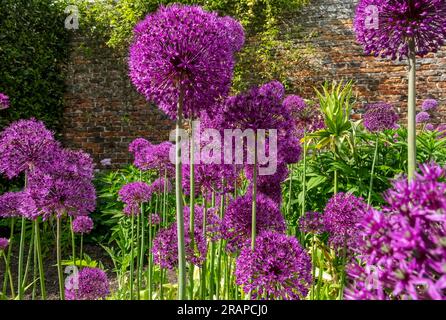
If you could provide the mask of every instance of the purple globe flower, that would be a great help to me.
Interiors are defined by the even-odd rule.
[[[172,189],[172,185],[168,179],[166,180],[163,178],[159,178],[152,182],[152,183],[150,186],[150,187],[152,194],[163,194],[166,187],[166,193],[169,193]]]
[[[333,196],[328,202],[324,210],[324,223],[326,231],[330,233],[329,240],[330,244],[337,250],[342,250],[346,247],[350,251],[355,249],[360,238],[360,231],[359,224],[363,218],[368,206],[363,200],[362,198],[358,198],[351,194],[342,192]]]
[[[190,211],[188,207],[184,207],[184,226],[186,231],[185,234],[185,247],[186,261],[200,267],[206,257],[207,249],[207,243],[203,232],[202,225],[203,211],[201,207],[196,206],[194,211],[195,215],[194,246],[192,246],[192,239],[189,232],[189,223]],[[152,251],[154,258],[154,263],[161,266],[162,268],[175,269],[178,265],[178,247],[177,226],[175,222],[169,227],[160,231],[154,239]],[[212,219],[210,219],[212,225]]]
[[[171,149],[173,145],[169,142],[164,142],[158,145],[153,145],[149,142],[143,139],[139,138],[130,144],[129,148],[130,152],[134,154],[135,159],[134,161],[134,165],[141,170],[145,171],[150,170],[159,170],[161,175],[164,175],[166,169],[170,176],[174,171],[174,167],[170,160],[169,155]]]
[[[446,124],[440,124],[436,129],[436,130],[439,134],[438,138],[441,139],[445,137],[446,137]]]
[[[92,219],[88,216],[78,216],[73,220],[72,225],[73,232],[79,234],[89,234],[92,230],[94,226],[94,223]]]
[[[79,271],[77,275],[75,273],[68,281],[65,290],[65,300],[95,300],[106,299],[110,292],[109,281],[106,274],[102,269],[86,267]]]
[[[230,202],[226,210],[222,223],[222,233],[224,238],[228,240],[227,249],[231,252],[238,251],[251,236],[252,224],[252,194],[246,194],[245,196],[237,198]],[[258,193],[257,196],[256,230],[257,234],[265,230],[281,232],[285,232],[286,226],[285,221],[279,209],[278,204],[265,195]]]
[[[9,239],[4,238],[0,238],[0,251],[4,251],[8,248],[9,244]]]
[[[428,122],[431,118],[428,112],[422,111],[416,115],[416,123],[418,123],[419,124]]]
[[[0,217],[5,218],[19,217],[23,216],[28,217],[34,215],[36,210],[34,206],[34,201],[29,197],[27,193],[22,191],[23,192],[9,192],[4,194],[0,196]]]
[[[381,211],[373,210],[368,210],[361,224],[361,234],[363,239],[359,248],[361,262],[352,264],[349,271],[350,283],[347,292],[347,299],[375,299],[386,300],[393,299],[400,300],[404,299],[415,300],[427,299],[446,300],[446,247],[444,241],[446,237],[446,174],[445,169],[435,164],[426,164],[421,166],[420,171],[413,180],[409,181],[403,177],[395,181],[392,188],[386,193],[385,198],[387,205]]]
[[[307,295],[312,282],[311,263],[310,257],[300,245],[296,238],[273,232],[265,231],[258,236],[254,252],[248,244],[243,248],[236,262],[236,268],[235,272],[237,284],[241,286],[246,293],[251,292],[251,299],[272,299],[303,300]]]
[[[13,178],[26,171],[28,173],[36,168],[45,169],[53,162],[53,158],[59,148],[58,144],[54,139],[53,133],[46,129],[43,123],[34,119],[29,120],[20,120],[13,123],[0,134],[0,173],[6,174],[8,178]]]
[[[323,214],[322,214],[318,212],[307,212],[306,214],[299,219],[299,229],[303,232],[308,233],[319,234],[325,232],[324,218]]]
[[[433,131],[435,130],[435,126],[431,123],[429,123],[425,125],[425,129],[428,131]]]
[[[437,100],[433,99],[425,99],[427,100],[423,101],[422,107],[422,111],[428,112],[430,111],[434,111],[438,108],[438,104]]]
[[[230,40],[232,47],[232,51],[237,52],[241,50],[245,42],[245,32],[243,26],[237,21],[231,17],[227,16],[226,17],[222,17],[219,22],[219,23],[223,25],[223,30],[225,30],[226,34],[226,35]]]
[[[134,215],[139,215],[140,211],[140,204],[147,202],[151,199],[152,195],[152,190],[148,184],[144,182],[133,182],[127,184],[122,187],[118,193],[120,202],[121,201],[125,203],[123,213],[129,216]]]
[[[161,218],[159,214],[149,214],[148,220],[147,223],[149,223],[149,219],[152,225],[159,225],[161,222]]]
[[[398,115],[392,105],[385,103],[378,103],[374,104],[370,104],[365,107],[366,112],[364,113],[363,120],[364,127],[370,132],[381,132],[385,130],[394,129],[396,125],[399,118]]]
[[[202,110],[210,111],[214,106],[216,101],[229,93],[232,78],[234,63],[234,51],[240,47],[240,30],[233,34],[235,22],[228,23],[228,18],[218,18],[217,14],[204,11],[201,7],[175,4],[167,6],[161,6],[157,12],[149,15],[134,28],[134,40],[131,46],[129,59],[130,77],[137,90],[149,100],[154,102],[174,120],[177,116],[177,106],[181,93],[184,95],[184,115],[188,118],[193,118],[199,115]]]
[[[446,37],[446,2],[442,0],[406,0],[402,1],[392,0],[361,0],[357,6],[354,26],[358,40],[364,47],[366,54],[372,54],[376,56],[388,57],[394,60],[398,58],[402,59],[408,56],[410,38],[414,40],[416,55],[423,56],[430,52],[436,52],[439,47],[443,45]]]
[[[9,108],[10,105],[9,98],[8,96],[2,93],[0,93],[0,110],[4,110]]]
[[[323,116],[319,109],[319,105],[311,105],[306,103],[300,96],[294,95],[290,95],[284,100],[283,105],[285,109],[287,109],[291,116],[291,118],[295,123],[297,131],[301,131],[306,130],[306,132],[312,132],[320,130],[325,127]]]

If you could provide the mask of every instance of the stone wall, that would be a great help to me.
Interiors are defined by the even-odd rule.
[[[148,104],[133,88],[127,76],[126,52],[119,54],[106,47],[102,41],[84,38],[74,34],[71,44],[71,56],[67,71],[67,85],[64,136],[65,143],[72,148],[81,148],[92,154],[97,162],[105,158],[111,158],[114,167],[119,167],[130,162],[131,158],[127,150],[130,142],[137,137],[144,137],[155,143],[166,140],[173,125],[157,108]],[[307,46],[311,48],[311,54],[306,66],[299,65],[292,70],[293,78],[300,84],[298,93],[309,99],[314,97],[313,87],[318,86],[327,80],[353,79],[359,94],[358,110],[366,102],[386,101],[396,105],[403,119],[405,117],[407,93],[406,63],[384,60],[364,55],[361,46],[356,43],[352,25],[352,19],[357,0],[311,0],[311,4],[304,8],[300,14],[291,18],[285,25],[292,26],[301,25],[299,34],[290,36],[296,39],[295,46]],[[429,96],[440,100],[442,108],[438,115],[437,122],[446,122],[446,48],[439,52],[418,60],[417,95],[419,104]]]

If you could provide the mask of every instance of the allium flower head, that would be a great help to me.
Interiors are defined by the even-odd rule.
[[[318,212],[307,212],[306,214],[299,219],[299,229],[303,232],[308,233],[319,234],[324,232],[325,231],[324,220],[324,215]]]
[[[292,121],[295,121],[296,129],[300,131],[306,130],[306,132],[312,132],[320,130],[325,127],[323,116],[319,109],[319,105],[315,105],[307,104],[300,96],[294,95],[288,95],[283,102],[284,108],[290,113]]]
[[[46,220],[50,215],[55,214],[60,217],[65,214],[75,217],[87,215],[95,210],[96,206],[96,192],[94,186],[91,181],[80,177],[68,177],[61,174],[51,174],[38,170],[29,176],[29,181],[27,189],[25,191],[29,197],[33,199],[35,205],[38,211],[34,211],[36,215],[27,216],[31,219],[35,219],[38,215],[42,215]]]
[[[154,239],[152,251],[154,258],[154,263],[164,268],[175,269],[178,264],[178,247],[177,226],[175,222],[169,227],[160,231]],[[195,217],[194,242],[194,246],[192,246],[192,240],[189,232],[185,231],[185,245],[186,261],[200,267],[205,258],[207,250],[207,244],[202,227],[203,211],[201,207],[196,206],[194,211]],[[189,230],[190,212],[189,207],[184,207],[184,224],[185,230]],[[216,222],[211,218],[209,221],[211,226]]]
[[[222,231],[223,235],[228,241],[228,250],[231,251],[239,250],[246,240],[250,239],[252,227],[252,194],[246,194],[245,196],[237,198],[230,202],[225,213],[222,224]],[[267,230],[280,232],[284,232],[286,227],[284,218],[279,209],[278,204],[265,195],[258,193],[257,196],[257,211],[256,216],[257,220],[256,224],[257,234],[263,231]]]
[[[164,142],[158,145],[154,145],[147,141],[143,139],[139,138],[132,142],[129,148],[130,152],[134,153],[134,165],[141,170],[145,171],[148,170],[159,170],[161,175],[164,175],[164,171],[167,170],[167,173],[170,174],[174,171],[174,167],[170,160],[169,155],[171,149],[173,145],[169,142]]]
[[[54,139],[53,133],[46,129],[43,123],[34,119],[29,120],[20,120],[13,123],[0,134],[0,173],[6,174],[8,178],[12,178],[26,171],[28,173],[36,168],[41,168],[43,169],[47,167],[59,146]]]
[[[77,275],[75,275],[69,279],[65,289],[65,300],[96,300],[105,299],[110,293],[109,281],[106,274],[102,269],[86,267],[81,269]]]
[[[413,180],[408,181],[404,176],[393,183],[393,188],[386,193],[385,198],[387,203],[381,211],[373,210],[367,211],[365,217],[361,223],[361,235],[363,240],[359,249],[361,263],[351,265],[349,272],[351,283],[346,293],[348,299],[378,299],[382,300],[395,299],[400,300],[404,299],[417,300],[427,299],[446,300],[446,196],[445,169],[435,164],[423,164]]]
[[[166,193],[169,193],[172,189],[172,185],[168,179],[166,181],[165,179],[161,177],[152,182],[152,183],[150,186],[151,192],[154,194],[163,194],[166,187]]]
[[[429,123],[425,125],[425,129],[428,131],[433,131],[435,130],[435,126],[431,123]]]
[[[229,38],[234,52],[237,52],[241,50],[245,42],[245,32],[243,26],[236,20],[229,16],[225,16],[220,19],[219,23],[223,25],[223,30],[225,30],[227,38],[228,37]]]
[[[420,123],[419,124],[428,122],[431,118],[428,112],[422,111],[423,112],[419,112],[416,116],[416,123]]]
[[[422,107],[422,111],[428,112],[431,111],[435,111],[438,107],[438,101],[434,99],[427,99],[423,101]]]
[[[186,118],[192,118],[198,116],[202,110],[210,110],[218,99],[228,94],[232,78],[234,63],[234,51],[240,47],[241,39],[239,28],[236,33],[232,33],[235,29],[234,22],[228,23],[228,18],[219,18],[217,14],[204,11],[201,7],[175,4],[167,6],[161,6],[156,13],[150,14],[134,28],[134,40],[131,46],[129,59],[130,77],[137,89],[141,93],[150,101],[157,103],[161,109],[173,119],[177,117],[177,103],[182,91],[184,95],[184,114]]]
[[[34,201],[28,196],[26,192],[20,191],[22,192],[8,192],[0,196],[0,217],[4,218],[19,217],[23,216],[28,217],[29,214],[35,214],[36,210],[34,206]]]
[[[149,222],[153,225],[159,225],[161,222],[161,218],[159,214],[149,214],[149,215],[147,223],[149,223]]]
[[[73,220],[72,225],[73,232],[79,234],[89,234],[92,230],[94,226],[94,223],[92,219],[88,216],[78,216]]]
[[[147,183],[143,182],[132,182],[123,186],[118,193],[119,195],[119,200],[125,203],[124,209],[124,213],[129,216],[134,215],[138,215],[140,212],[140,204],[147,202],[151,199],[152,195],[152,191],[150,187]]]
[[[363,116],[363,123],[365,128],[370,132],[381,132],[385,130],[394,129],[397,122],[399,118],[393,106],[389,104],[385,103],[378,103],[374,104],[370,104],[365,107],[366,111]]]
[[[350,250],[355,248],[360,237],[360,230],[358,225],[363,218],[369,206],[364,202],[362,198],[358,198],[351,194],[341,192],[333,196],[328,202],[324,210],[324,223],[326,231],[330,233],[329,242],[335,248],[340,250],[347,246]]]
[[[445,137],[446,137],[446,124],[441,124],[435,129],[439,134],[438,138],[441,139]]]
[[[394,60],[398,58],[402,59],[408,56],[410,38],[414,40],[416,55],[423,56],[430,52],[436,52],[438,48],[444,44],[446,36],[446,2],[443,0],[361,0],[357,6],[354,26],[358,40],[364,47],[366,54],[374,54],[375,56],[388,57]]]
[[[8,109],[10,105],[9,98],[8,96],[2,93],[0,93],[0,110]]]
[[[251,292],[251,299],[273,299],[302,300],[307,296],[312,282],[311,265],[311,260],[309,255],[300,245],[296,238],[273,232],[265,231],[258,236],[254,252],[250,246],[245,246],[237,259],[235,272],[237,284],[243,287],[243,290],[247,293]]]
[[[5,251],[8,247],[9,243],[9,239],[4,238],[0,238],[0,251]]]

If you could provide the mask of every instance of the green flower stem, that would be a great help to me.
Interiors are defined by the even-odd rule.
[[[304,133],[303,154],[303,167],[302,186],[303,198],[301,216],[303,216],[305,215],[306,205],[306,156],[307,150],[306,133],[306,129],[304,129]]]
[[[24,249],[25,243],[26,223],[26,219],[22,216],[21,223],[20,242],[19,247],[18,268],[18,298],[19,300],[23,300],[24,294],[24,288],[22,284],[23,280]]]
[[[59,295],[61,300],[65,300],[64,293],[64,282],[62,266],[61,251],[61,217],[57,216],[56,221],[56,245],[57,267],[58,273],[59,291]]]
[[[32,255],[34,246],[34,230],[32,227],[30,241],[28,249],[27,257],[26,259],[25,270],[22,283],[22,287],[25,289],[28,278],[28,273],[30,268]]]
[[[10,265],[9,260],[7,257],[7,256],[4,251],[0,251],[2,254],[4,258],[5,263],[5,279],[7,279],[6,276],[8,276],[9,274],[10,288],[12,297],[14,300],[15,295],[14,288],[14,284],[13,279],[11,273]],[[5,292],[4,291],[3,296],[6,296],[6,289]]]
[[[135,221],[134,217],[135,215],[133,211],[131,214],[131,230],[130,249],[131,253],[130,251],[131,256],[130,261],[130,300],[134,300],[134,227]]]
[[[137,215],[136,228],[136,279],[136,299],[140,301],[141,281],[141,274],[140,269],[141,271],[140,258],[141,254],[140,239],[140,235],[141,215],[139,214]]]
[[[316,264],[316,260],[317,256],[316,251],[316,236],[314,233],[312,236],[312,252],[311,250],[312,256],[312,280],[313,278],[312,287],[312,291],[311,300],[315,300],[315,282]]]
[[[178,300],[186,300],[186,276],[185,253],[184,221],[183,206],[182,183],[181,145],[181,138],[180,131],[182,128],[183,109],[184,97],[184,89],[181,88],[180,91],[177,110],[176,129],[176,178],[175,183],[176,205],[177,225],[178,247]]]
[[[142,287],[142,283],[141,285],[143,274],[142,276],[143,271],[145,251],[145,221],[144,204],[141,204],[141,228],[140,247],[139,266],[140,266],[138,275],[140,280],[140,284]]]
[[[35,242],[37,253],[38,267],[39,271],[40,285],[41,298],[42,300],[46,300],[47,296],[46,294],[45,275],[43,264],[43,260],[41,247],[41,243],[40,228],[39,221],[37,218],[34,222],[35,234]]]
[[[416,59],[415,42],[413,38],[409,40],[409,60],[408,83],[408,148],[408,179],[411,180],[413,179],[416,168]]]
[[[257,184],[257,165],[258,161],[257,152],[257,133],[255,133],[254,138],[255,136],[254,159],[253,178],[252,182],[253,186],[252,191],[252,224],[251,228],[252,233],[251,238],[251,248],[254,252],[255,247],[256,237],[256,206]]]
[[[15,222],[15,218],[11,218],[10,223],[10,235],[9,240],[8,251],[7,256],[5,256],[7,262],[6,265],[7,268],[4,270],[8,270],[9,267],[10,269],[10,261],[12,252],[12,248],[14,237]],[[10,286],[11,294],[13,299],[15,298],[15,294],[14,285],[13,281],[12,274],[10,271],[5,274],[4,280],[2,294],[3,292],[3,296],[6,296],[7,287],[8,279],[10,282]]]
[[[293,177],[293,173],[294,165],[292,164],[290,164],[290,170],[289,187],[289,197],[287,205],[287,209],[286,211],[288,218],[290,215],[291,209],[292,195],[292,191]]]
[[[379,143],[379,136],[377,133],[376,138],[375,149],[374,154],[371,171],[370,183],[369,185],[368,200],[367,202],[369,206],[371,203],[371,198],[373,185],[373,181],[375,172],[375,167],[378,153]]]
[[[191,132],[189,141],[190,147],[190,180],[190,203],[189,208],[190,212],[189,223],[189,229],[190,245],[193,253],[195,251],[195,242],[194,235],[195,225],[194,227],[195,219],[195,185],[194,181],[195,177],[195,163],[194,165],[195,159],[194,155],[195,151],[194,130],[193,121],[191,118],[190,123],[190,128]],[[190,263],[189,268],[189,298],[193,301],[194,287],[194,270],[195,268],[193,263]]]
[[[80,237],[80,261],[81,259],[80,263],[81,268],[82,267],[83,261],[83,232]]]
[[[34,244],[33,249],[33,271],[32,294],[32,300],[35,300],[36,294],[36,290],[37,284],[36,286],[37,280],[37,250],[36,245]],[[35,232],[34,230],[34,242],[35,244]]]
[[[218,300],[220,299],[221,283],[221,276],[222,268],[221,264],[222,262],[223,248],[224,250],[223,244],[223,240],[221,239],[220,238],[219,243],[217,255],[217,261],[216,278],[217,282],[216,283],[216,299]],[[223,219],[224,215],[225,205],[225,194],[222,194],[221,197],[219,215],[220,215],[220,219]],[[225,185],[223,180],[222,186],[223,184],[223,188],[225,188]]]
[[[148,251],[149,249],[148,258],[148,296],[149,300],[152,300],[152,286],[153,278],[152,280],[153,275],[152,264],[153,264],[152,247],[152,218],[151,214],[149,214],[148,219]],[[162,280],[161,282],[161,289],[162,287]]]
[[[71,216],[69,217],[70,227],[71,236],[72,254],[73,263],[74,267],[76,264],[76,260],[75,255],[76,257],[75,240],[75,236],[73,228],[73,220]]]
[[[201,291],[200,296],[203,301],[206,297],[206,279],[207,267],[206,269],[207,261],[207,256],[205,256],[205,260],[203,261],[202,268],[200,275],[201,279]],[[208,208],[207,207],[206,194],[204,194],[203,197],[203,204],[204,206],[202,226],[203,230],[203,234],[205,241],[207,238],[207,212]]]

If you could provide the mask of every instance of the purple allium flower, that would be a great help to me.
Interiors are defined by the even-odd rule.
[[[370,104],[365,107],[365,112],[363,116],[363,123],[365,128],[370,132],[381,132],[385,130],[394,129],[397,122],[399,118],[393,106],[389,104],[385,103],[377,103],[373,104]]]
[[[446,235],[446,173],[444,168],[432,163],[422,165],[414,179],[410,181],[403,177],[393,182],[393,187],[385,195],[386,205],[381,211],[373,210],[368,210],[361,224],[363,240],[359,249],[361,263],[352,265],[349,271],[351,283],[346,293],[348,299],[413,299],[417,300],[426,299],[446,300],[446,247],[445,243]]]
[[[306,132],[312,132],[320,130],[325,127],[323,116],[319,109],[319,105],[312,105],[306,104],[304,100],[300,96],[294,95],[289,95],[283,102],[284,109],[287,109],[291,116],[291,118],[295,123],[297,130],[301,131],[306,130]]]
[[[77,275],[74,275],[69,279],[65,289],[65,300],[93,300],[106,299],[110,292],[109,281],[106,274],[103,270],[96,268],[85,267],[79,271]]]
[[[230,202],[226,210],[222,223],[222,234],[228,241],[227,249],[232,252],[240,249],[246,240],[250,239],[252,227],[252,194],[246,194],[245,196],[237,198]],[[256,230],[257,234],[263,231],[267,230],[280,232],[284,232],[286,227],[285,221],[280,211],[278,204],[265,195],[258,192],[256,206],[257,210],[256,215]]]
[[[81,150],[77,150],[75,151],[67,149],[63,149],[56,162],[56,163],[49,167],[47,171],[52,172],[57,175],[61,175],[65,176],[84,179],[91,181],[94,177],[94,165],[92,157],[87,153]],[[56,170],[58,172],[53,172]]]
[[[438,48],[444,44],[446,32],[446,2],[443,0],[413,0],[409,1],[367,0],[361,0],[357,6],[354,26],[358,40],[364,47],[366,54],[372,54],[376,56],[387,57],[393,60],[398,58],[402,59],[408,56],[409,46],[409,40],[414,39],[416,50],[416,55],[423,56],[430,52],[436,52]]]
[[[118,193],[119,195],[119,200],[125,203],[123,212],[128,216],[135,215],[139,215],[140,211],[140,204],[147,202],[151,199],[152,195],[152,191],[150,187],[147,183],[143,182],[132,182],[123,186]]]
[[[0,92],[0,110],[4,110],[9,108],[10,104],[9,97],[6,95]]]
[[[435,129],[434,125],[431,123],[429,123],[425,125],[425,129],[428,131],[434,131]]]
[[[108,158],[104,158],[106,159],[103,159],[100,161],[101,165],[105,167],[107,166],[111,166],[112,164],[112,159]]]
[[[247,293],[251,292],[251,299],[273,299],[302,300],[307,296],[312,282],[311,263],[310,257],[301,246],[296,238],[273,232],[265,231],[258,236],[254,251],[247,244],[242,250],[236,262],[236,268],[235,272],[237,284],[243,287],[243,290]]]
[[[428,112],[422,111],[423,112],[419,112],[416,116],[416,123],[418,123],[419,124],[428,122],[431,118]]]
[[[323,214],[322,214],[318,212],[307,212],[306,214],[299,219],[299,229],[303,232],[308,233],[319,234],[325,232],[324,218]]]
[[[0,251],[3,251],[7,249],[9,244],[9,239],[5,238],[0,238]]]
[[[184,207],[185,246],[186,261],[200,267],[205,258],[207,250],[207,243],[203,232],[202,225],[203,211],[201,207],[196,206],[194,212],[195,216],[194,243],[194,248],[192,245],[191,237],[189,231],[189,222],[190,212],[189,207]],[[174,222],[169,228],[161,230],[154,239],[152,251],[154,258],[154,263],[159,265],[163,268],[175,269],[178,264],[178,249],[177,226]]]
[[[427,99],[423,102],[422,107],[422,111],[428,112],[430,111],[434,111],[438,108],[438,104],[437,100],[433,99]]]
[[[255,87],[247,92],[234,96],[230,97],[225,101],[223,109],[223,119],[224,123],[219,127],[245,130],[250,129],[254,130],[261,129],[280,129],[286,120],[283,115],[285,110],[282,105],[284,86],[275,80],[260,87]]]
[[[95,210],[96,206],[96,192],[94,186],[91,181],[80,177],[70,177],[46,173],[39,170],[30,175],[27,189],[25,191],[34,201],[37,210],[27,217],[30,219],[34,219],[41,214],[45,220],[52,214],[56,214],[59,217],[65,214],[76,217],[87,215]]]
[[[94,223],[92,219],[88,216],[78,216],[73,220],[72,224],[72,228],[74,233],[81,234],[89,234],[92,230],[94,226]]]
[[[441,139],[445,137],[446,137],[446,124],[440,124],[436,129],[436,130],[439,134],[438,138]]]
[[[52,158],[59,147],[58,143],[54,139],[53,133],[46,129],[43,123],[34,119],[29,120],[20,120],[13,123],[0,134],[0,173],[5,173],[9,178],[13,178],[23,172],[29,172],[37,168],[45,169],[52,160]]]
[[[149,214],[148,221],[150,218],[150,223],[153,225],[159,225],[161,222],[161,218],[159,214]],[[149,223],[149,221],[146,222]]]
[[[23,216],[27,217],[30,215],[36,214],[35,213],[34,201],[29,197],[27,193],[22,191],[23,192],[9,192],[4,194],[0,196],[0,217],[4,218],[19,217]]]
[[[172,188],[172,185],[168,179],[166,181],[165,179],[161,177],[152,182],[152,183],[150,186],[151,192],[154,194],[163,194],[164,192],[165,187],[166,189],[166,193],[167,193],[171,192]]]
[[[329,242],[335,249],[342,250],[346,247],[350,250],[355,248],[360,238],[360,229],[358,225],[363,218],[368,206],[362,199],[348,193],[342,193],[342,192],[333,196],[328,202],[324,210],[324,223],[326,231],[330,233]]]
[[[170,151],[173,146],[171,142],[164,142],[158,145],[154,145],[144,139],[138,138],[130,144],[129,150],[133,153],[135,158],[134,165],[141,170],[145,171],[150,170],[159,170],[161,175],[164,175],[164,171],[167,170],[167,173],[170,174],[174,171],[174,166],[171,162],[169,157]]]
[[[223,29],[225,30],[226,34],[226,36],[230,39],[232,46],[234,52],[237,52],[241,50],[245,42],[245,32],[243,26],[236,20],[231,17],[227,16],[225,16],[220,19],[219,23],[223,25]]]
[[[174,4],[167,6],[161,6],[156,13],[150,14],[134,28],[134,41],[130,48],[129,66],[130,70],[130,77],[137,89],[141,93],[150,101],[154,102],[167,114],[174,120],[177,116],[177,103],[182,91],[184,95],[184,114],[186,118],[193,118],[199,115],[202,110],[209,110],[214,107],[216,101],[229,93],[232,78],[234,63],[234,51],[240,47],[240,34],[230,34],[235,30],[234,23],[228,24],[228,18],[218,18],[217,14],[204,11],[201,7]]]

